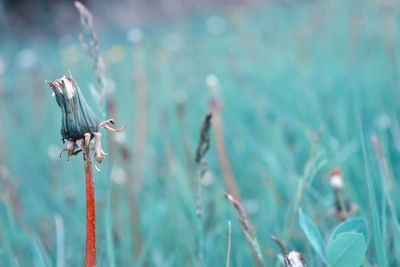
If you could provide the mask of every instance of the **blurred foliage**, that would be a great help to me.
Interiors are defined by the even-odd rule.
[[[97,210],[98,266],[135,266],[191,266],[195,265],[196,237],[195,191],[192,186],[196,177],[188,170],[194,159],[201,121],[208,110],[209,94],[205,80],[208,74],[216,75],[220,82],[225,141],[234,175],[251,222],[255,226],[259,243],[267,265],[272,266],[280,252],[269,236],[285,236],[289,207],[295,203],[308,160],[321,152],[326,163],[307,184],[301,205],[321,231],[325,242],[339,221],[326,213],[334,204],[334,194],[325,176],[334,167],[342,168],[344,176],[346,197],[359,206],[358,216],[365,217],[371,229],[371,213],[364,168],[369,168],[377,200],[385,251],[389,266],[400,265],[399,234],[393,223],[399,219],[400,197],[395,190],[400,187],[399,64],[399,5],[388,1],[355,1],[307,1],[296,4],[267,4],[253,8],[232,8],[223,12],[203,14],[163,25],[155,24],[125,32],[117,29],[99,34],[101,52],[106,64],[108,78],[113,80],[117,122],[128,122],[127,147],[134,154],[134,139],[139,127],[135,120],[145,117],[147,128],[147,140],[143,159],[131,158],[128,165],[134,170],[134,179],[143,180],[137,197],[141,221],[130,222],[127,171],[119,149],[115,148],[95,176]],[[85,194],[82,159],[80,155],[68,161],[57,156],[62,147],[60,132],[60,112],[43,80],[53,80],[71,72],[96,113],[103,114],[90,95],[89,84],[96,85],[90,58],[80,46],[77,34],[58,39],[22,40],[6,35],[0,36],[0,166],[0,266],[79,266],[83,264],[85,229]],[[206,157],[209,171],[203,193],[206,225],[204,235],[204,266],[220,266],[225,264],[227,241],[227,221],[232,220],[232,266],[249,266],[253,263],[233,210],[222,194],[225,189],[212,135],[211,148]],[[303,252],[310,266],[323,266],[296,222],[293,230],[287,238],[287,248]],[[387,161],[388,173],[382,172],[369,137],[374,133],[378,137]],[[147,94],[144,114],[135,114],[136,91],[139,86],[145,86]],[[135,258],[132,224],[139,224],[143,238],[141,257]],[[373,246],[369,246],[365,266],[371,266],[378,260]],[[385,182],[388,187],[395,214],[389,209],[384,191]],[[107,244],[106,234],[112,222],[112,244]],[[364,165],[361,147],[366,144],[367,160]],[[176,114],[178,106],[184,111],[183,123]],[[185,141],[190,146],[191,158],[185,154]],[[135,76],[137,72],[145,73],[140,83]],[[109,200],[112,206],[111,213],[105,209]],[[365,138],[360,137],[360,126]],[[376,238],[371,231],[370,240]]]

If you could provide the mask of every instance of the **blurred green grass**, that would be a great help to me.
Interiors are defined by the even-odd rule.
[[[383,231],[381,239],[390,266],[399,266],[400,254],[396,248],[400,241],[387,205],[378,162],[370,141],[371,134],[377,133],[387,160],[392,190],[390,194],[399,220],[399,158],[400,146],[398,73],[399,17],[398,5],[391,8],[384,7],[375,2],[349,1],[309,1],[291,5],[271,4],[251,9],[235,8],[223,12],[198,15],[163,25],[150,25],[142,28],[143,40],[132,45],[121,30],[99,34],[101,51],[107,65],[107,74],[115,83],[116,120],[130,124],[126,134],[130,150],[134,150],[135,123],[134,90],[138,89],[133,76],[134,70],[145,70],[147,94],[147,139],[143,171],[143,184],[138,196],[141,219],[140,224],[143,237],[143,256],[134,260],[132,233],[126,183],[121,178],[111,181],[108,175],[111,157],[115,168],[123,169],[124,165],[117,151],[113,151],[102,168],[103,172],[95,174],[97,209],[98,266],[110,266],[110,252],[106,240],[106,229],[112,222],[112,248],[115,258],[115,266],[191,266],[195,265],[196,235],[195,196],[191,190],[192,178],[187,169],[187,162],[193,160],[201,121],[208,108],[209,93],[205,81],[208,74],[219,77],[225,140],[231,165],[251,221],[255,228],[268,267],[275,262],[278,249],[270,239],[270,235],[284,236],[288,208],[295,199],[300,178],[308,160],[319,150],[326,163],[306,189],[302,206],[322,230],[325,242],[338,220],[327,216],[327,211],[333,204],[333,194],[325,176],[334,166],[343,169],[347,197],[359,206],[358,215],[368,219],[371,234],[372,224],[371,215],[377,215]],[[21,40],[11,37],[1,41],[1,57],[7,69],[0,78],[1,163],[0,248],[0,266],[56,266],[57,253],[55,215],[63,220],[65,266],[80,266],[84,259],[85,197],[82,160],[79,156],[67,161],[54,155],[62,145],[60,139],[60,113],[43,80],[53,80],[71,72],[91,104],[96,107],[88,89],[94,78],[90,59],[80,46],[77,36],[67,36],[57,40]],[[208,224],[205,237],[204,266],[225,265],[227,241],[227,221],[232,220],[232,266],[249,266],[253,264],[233,211],[222,195],[225,189],[213,139],[207,159],[212,181],[203,190]],[[304,252],[310,266],[322,266],[297,224],[289,239],[288,248]],[[366,165],[369,170],[378,205],[378,215],[370,209],[365,170]],[[186,131],[182,131],[176,114],[177,96],[185,94]],[[377,256],[371,242],[365,267],[377,262]],[[193,158],[186,158],[182,140],[188,140]],[[105,210],[111,192],[112,207],[111,214]],[[317,144],[312,140],[320,130],[322,136]],[[364,162],[361,148],[365,141],[366,157]],[[133,158],[130,164],[135,171],[137,160]],[[366,139],[361,140],[360,129]],[[358,116],[363,127],[359,129]]]

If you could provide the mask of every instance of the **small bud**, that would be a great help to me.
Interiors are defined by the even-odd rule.
[[[330,183],[332,187],[332,188],[337,189],[343,189],[344,187],[343,176],[342,178],[341,170],[339,169],[333,169],[330,175]]]
[[[336,189],[342,189],[344,185],[343,182],[343,178],[341,176],[337,175],[333,176],[332,175],[330,182],[332,187]]]
[[[206,83],[209,89],[210,95],[210,100],[209,105],[212,111],[214,112],[220,110],[222,105],[222,101],[220,95],[219,81],[217,77],[218,76],[212,75],[214,74],[209,74],[206,78]]]
[[[74,141],[84,138],[84,134],[87,133],[98,132],[99,126],[99,121],[87,103],[80,90],[77,84],[72,77],[63,76],[63,77],[53,82],[48,82],[49,85],[53,90],[57,102],[61,110],[62,116],[61,134],[63,140]]]
[[[95,160],[101,164],[107,154],[103,150],[101,146],[101,135],[99,132],[99,128],[104,128],[109,131],[114,132],[121,132],[125,130],[126,124],[121,128],[114,128],[112,125],[116,124],[113,119],[109,119],[102,122],[99,122],[97,118],[87,103],[80,90],[77,84],[72,77],[63,76],[63,77],[53,82],[48,82],[49,85],[53,90],[57,103],[61,109],[62,117],[61,133],[63,141],[68,140],[67,146],[61,151],[60,156],[65,150],[68,154],[68,158],[76,155],[90,145],[90,141],[94,138],[94,143],[93,147]]]

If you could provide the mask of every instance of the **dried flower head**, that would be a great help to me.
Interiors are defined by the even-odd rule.
[[[95,159],[98,163],[102,162],[106,154],[101,147],[101,133],[98,132],[101,127],[113,132],[120,132],[126,129],[126,123],[122,128],[118,129],[111,127],[115,122],[111,119],[101,122],[100,122],[86,101],[78,85],[72,77],[63,76],[63,77],[53,82],[47,82],[50,87],[53,91],[57,102],[61,110],[62,115],[61,120],[61,134],[63,142],[68,141],[67,146],[61,151],[60,155],[61,157],[62,152],[67,151],[69,157],[76,155],[83,149],[85,145],[89,145],[90,141],[94,138],[94,155]]]
[[[343,189],[344,185],[342,174],[341,170],[338,168],[336,168],[331,171],[329,179],[330,179],[330,183],[332,187],[332,188],[337,189]]]
[[[49,86],[52,88],[57,102],[62,111],[62,119],[61,134],[63,140],[74,141],[84,138],[85,133],[98,132],[99,121],[87,103],[75,81],[71,77],[63,76],[63,77],[53,82],[48,82]]]
[[[305,266],[305,258],[303,254],[299,252],[295,251],[288,252],[285,246],[276,236],[274,236],[270,237],[274,240],[279,247],[281,251],[282,255],[281,259],[285,267],[301,267]]]
[[[210,146],[210,131],[211,125],[212,113],[208,113],[205,117],[201,128],[199,142],[197,147],[195,160],[197,164],[201,164],[201,162],[208,150]]]
[[[333,187],[335,198],[334,205],[329,211],[329,215],[335,215],[341,221],[345,221],[348,217],[352,217],[358,210],[358,205],[349,201],[345,196],[344,191],[344,181],[343,177],[342,172],[339,168],[334,168],[330,173],[328,178],[329,178],[332,189]]]
[[[303,267],[304,265],[304,261],[305,259],[303,254],[295,251],[294,251],[289,252],[285,257],[285,263],[287,267]]]

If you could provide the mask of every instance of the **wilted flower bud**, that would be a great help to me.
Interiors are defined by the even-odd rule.
[[[99,126],[99,121],[87,103],[80,90],[76,82],[71,77],[63,76],[63,77],[53,82],[48,82],[49,86],[53,89],[57,103],[61,109],[62,116],[61,133],[63,140],[74,141],[84,138],[85,133],[98,132]]]
[[[94,137],[94,157],[97,162],[101,163],[107,154],[103,150],[101,147],[101,134],[98,132],[101,127],[113,132],[122,132],[126,127],[126,125],[119,129],[115,129],[109,125],[114,123],[113,118],[99,123],[99,121],[87,103],[80,90],[77,84],[72,77],[63,76],[63,77],[53,82],[48,82],[49,86],[53,89],[56,100],[61,110],[62,117],[61,122],[61,132],[63,143],[66,139],[69,141],[66,147],[61,151],[60,156],[63,151],[67,151],[69,157],[77,154],[84,149],[85,146],[89,146],[90,140]],[[79,147],[79,150],[75,150]]]

